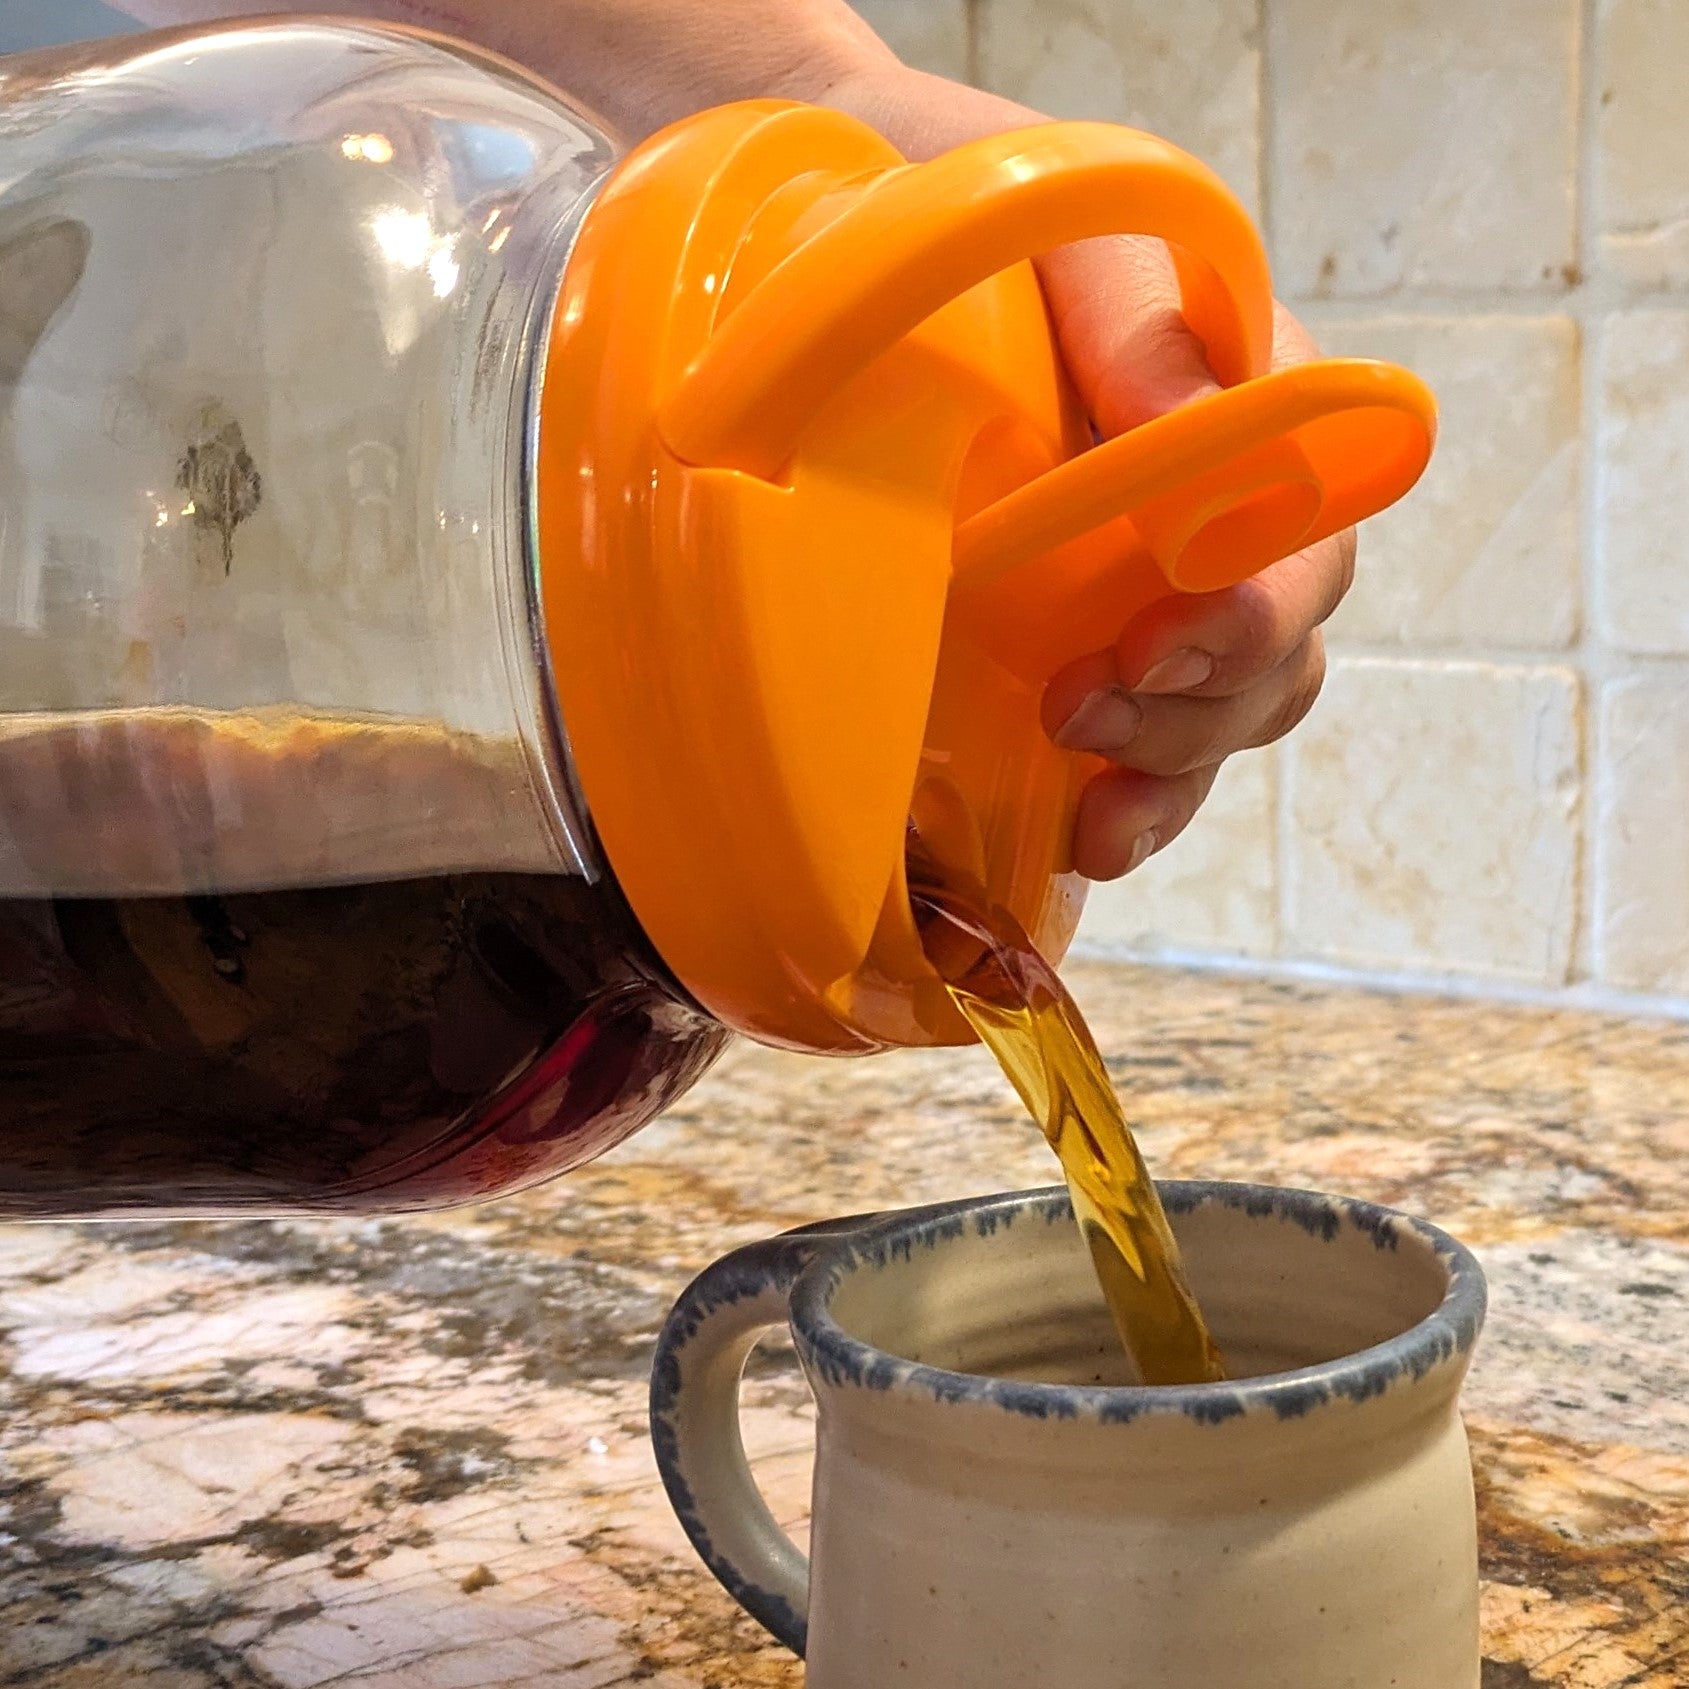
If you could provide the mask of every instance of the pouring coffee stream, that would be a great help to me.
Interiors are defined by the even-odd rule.
[[[948,885],[914,847],[911,852],[911,897],[927,955],[944,979],[954,1002],[1000,1065],[1062,1164],[1077,1221],[1121,1343],[1146,1384],[1187,1384],[1221,1381],[1227,1374],[1188,1281],[1159,1196],[1085,1020],[1059,978],[1006,910],[994,908],[981,887]]]

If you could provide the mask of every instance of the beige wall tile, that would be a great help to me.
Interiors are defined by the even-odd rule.
[[[1149,0],[979,0],[979,79],[984,86],[1055,116],[1123,121],[1162,135],[1203,158],[1227,180],[1253,212],[1258,204],[1258,0],[1178,0],[1178,4],[1156,4]]]
[[[1689,674],[1680,672],[1636,677],[1609,684],[1602,692],[1598,741],[1597,822],[1596,969],[1604,983],[1652,992],[1689,993]]]
[[[1603,638],[1623,651],[1646,653],[1689,653],[1689,526],[1681,513],[1689,488],[1689,311],[1636,312],[1608,319],[1596,332],[1600,403],[1596,488],[1598,519],[1597,626]]]
[[[1365,526],[1355,587],[1331,624],[1333,638],[1412,645],[1556,649],[1575,637],[1580,617],[1578,510],[1580,411],[1577,325],[1568,318],[1353,318],[1319,324],[1321,342],[1331,354],[1388,358],[1418,372],[1437,392],[1440,410],[1439,444],[1425,477],[1409,497]]]
[[[1269,0],[1267,45],[1273,143],[1269,161],[1280,287],[1290,295],[1377,295],[1405,285],[1451,288],[1540,286],[1573,264],[1576,0],[1484,0],[1459,6],[1442,0]]]
[[[1137,952],[1188,949],[1254,955],[1272,955],[1277,940],[1276,752],[1268,750],[1233,757],[1221,771],[1208,800],[1186,831],[1130,877],[1092,890],[1081,935],[1082,941],[1128,947]]]
[[[1689,282],[1689,6],[1682,0],[1601,0],[1597,36],[1598,113],[1596,156],[1601,214],[1600,247],[1602,266],[1627,281],[1646,288]]]
[[[970,74],[967,0],[850,0],[851,5],[904,61],[920,69],[964,81]]]
[[[1291,741],[1286,760],[1290,818],[1286,941],[1289,951],[1362,966],[1462,971],[1553,985],[1566,979],[1571,961],[1578,887],[1580,770],[1579,681],[1567,669],[1354,658],[1334,664],[1322,702]]]

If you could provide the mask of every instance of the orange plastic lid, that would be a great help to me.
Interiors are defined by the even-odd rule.
[[[824,109],[757,101],[700,114],[654,137],[623,161],[583,223],[556,311],[540,406],[537,520],[546,633],[570,749],[608,860],[654,945],[690,993],[727,1024],[766,1042],[836,1052],[969,1039],[916,940],[902,864],[912,818],[929,850],[982,878],[1052,958],[1066,950],[1083,901],[1069,849],[1078,795],[1100,762],[1054,748],[1039,724],[1040,693],[1063,663],[1110,643],[1129,618],[1162,595],[1226,586],[1394,502],[1423,472],[1434,434],[1434,400],[1416,376],[1383,363],[1329,359],[1270,374],[1272,290],[1260,239],[1237,201],[1207,167],[1156,137],[1102,123],[1052,124],[979,141],[916,167],[857,121]],[[1108,233],[1157,234],[1173,246],[1188,318],[1224,390],[1097,446],[1065,378],[1029,258],[1067,242]]]

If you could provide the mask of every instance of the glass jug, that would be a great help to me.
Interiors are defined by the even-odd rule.
[[[678,993],[629,918],[585,828],[538,661],[523,512],[534,359],[574,230],[619,149],[587,119],[503,66],[390,30],[302,23],[138,39],[0,63],[0,971],[0,1214],[414,1204],[475,1196],[545,1175],[631,1130],[703,1068],[726,1034]]]
[[[1355,362],[1269,375],[1270,292],[1254,232],[1218,183],[1163,144],[1097,125],[1051,126],[1031,167],[1005,138],[916,171],[839,115],[763,104],[701,115],[632,155],[554,91],[479,51],[391,26],[280,19],[0,60],[0,1216],[415,1207],[485,1197],[553,1175],[622,1139],[701,1074],[733,1028],[802,1049],[853,1051],[961,1038],[913,938],[900,871],[907,826],[983,869],[1050,951],[1064,946],[1079,908],[1064,841],[1088,764],[1048,746],[1035,707],[1052,665],[1157,593],[1220,586],[1392,500],[1417,476],[1430,443],[1430,399],[1405,373]],[[1228,389],[1210,415],[1168,417],[1096,451],[1061,374],[1025,257],[1106,228],[1162,230],[1183,242],[1186,307]],[[981,222],[964,187],[983,178],[1001,203]],[[1015,221],[1026,182],[1054,184]]]

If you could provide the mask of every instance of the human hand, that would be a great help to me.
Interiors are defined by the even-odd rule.
[[[1075,866],[1090,879],[1108,880],[1129,872],[1180,834],[1204,801],[1226,756],[1274,742],[1295,727],[1313,705],[1325,674],[1321,626],[1341,601],[1353,578],[1357,542],[1351,529],[1275,564],[1248,581],[1216,593],[1170,595],[1122,628],[1117,642],[1067,666],[1048,685],[1043,704],[1044,726],[1060,746],[1100,754],[1115,765],[1094,778],[1081,799],[1074,844]],[[1141,236],[1087,241],[1047,255],[1037,263],[1069,373],[1099,432],[1109,437],[1217,389],[1200,344],[1183,320],[1172,258],[1162,242]],[[871,66],[829,90],[826,101],[862,116],[913,158],[924,158],[982,134],[1042,121],[1036,112],[900,66]],[[1312,337],[1281,305],[1275,313],[1274,368],[1307,361],[1319,355]]]
[[[1346,594],[1355,574],[1356,536],[1352,527],[1272,565],[1254,577],[1220,592],[1165,597],[1127,624],[1115,645],[1074,662],[1054,677],[1043,698],[1043,723],[1060,746],[1104,755],[1115,766],[1093,778],[1082,797],[1076,824],[1075,862],[1082,874],[1103,881],[1129,872],[1180,834],[1206,798],[1226,756],[1275,742],[1301,723],[1318,696],[1326,670],[1321,626]],[[1044,280],[1071,374],[1105,437],[1213,389],[1214,383],[1177,311],[1177,290],[1166,253],[1073,250],[1045,261]],[[1305,362],[1319,354],[1309,333],[1280,305],[1275,314],[1274,368]],[[1128,289],[1137,292],[1136,309],[1113,308],[1109,300]]]
[[[1118,878],[1174,839],[1200,807],[1227,755],[1278,740],[1303,718],[1318,693],[1325,669],[1320,628],[1350,586],[1356,551],[1352,530],[1321,543],[1224,592],[1163,599],[1123,629],[1118,642],[1070,665],[1052,680],[1043,702],[1044,725],[1059,744],[1110,759],[1082,797],[1074,844],[1075,866],[1092,879]],[[1047,120],[1040,113],[902,65],[841,0],[425,0],[315,0],[314,11],[355,13],[445,31],[506,54],[565,87],[635,140],[702,107],[746,97],[783,97],[830,105],[870,123],[911,159],[925,159],[973,138]],[[1049,253],[1038,266],[1069,372],[1098,429],[1108,437],[1215,389],[1199,343],[1182,320],[1174,271],[1165,245],[1152,239],[1117,236]],[[274,0],[118,0],[138,18],[161,24],[272,10]],[[1302,363],[1318,352],[1305,330],[1279,309],[1274,363]]]

